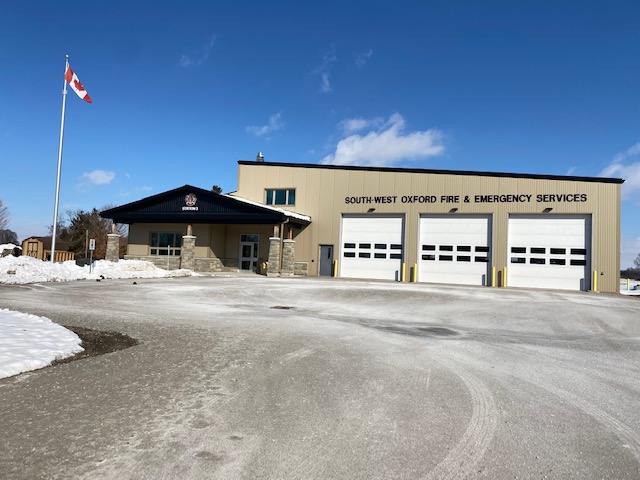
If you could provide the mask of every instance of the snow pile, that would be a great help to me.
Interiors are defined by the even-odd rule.
[[[620,284],[620,293],[624,295],[636,295],[640,296],[640,280],[630,280],[627,286],[627,279],[621,279]]]
[[[19,252],[23,249],[19,246],[11,243],[7,243],[5,244],[0,244],[0,256],[11,255],[15,252]]]
[[[50,365],[54,360],[61,359],[82,351],[81,339],[74,333],[44,317],[0,309],[0,378],[4,378]]]
[[[189,270],[165,270],[158,268],[150,262],[135,260],[122,260],[118,262],[112,262],[104,260],[96,261],[91,273],[89,266],[77,266],[74,260],[57,263],[46,262],[27,256],[16,257],[8,256],[0,259],[0,283],[11,284],[21,284],[47,282],[55,282],[102,278],[115,279],[140,278],[155,278],[189,276],[194,274]]]

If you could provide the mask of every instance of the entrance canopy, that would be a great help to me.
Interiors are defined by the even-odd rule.
[[[188,185],[184,186],[117,207],[105,210],[100,213],[101,217],[111,219],[116,223],[128,224],[141,223],[178,223],[201,224],[276,224],[288,221],[290,225],[302,228],[311,223],[311,217],[275,207],[262,205],[243,198],[229,195],[223,195],[207,190]]]

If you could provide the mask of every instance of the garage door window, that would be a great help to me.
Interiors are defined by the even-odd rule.
[[[544,247],[511,247],[511,253],[520,255],[510,257],[510,264],[548,265],[563,266],[577,266],[584,267],[587,263],[586,257],[587,253],[587,249],[581,248],[570,248],[567,254],[567,248],[555,247],[549,247],[548,249]]]
[[[402,250],[402,244],[389,244],[375,243],[372,249],[372,243],[355,243],[345,242],[343,245],[343,258],[358,258],[389,259],[402,260],[402,253],[392,253],[392,251]]]

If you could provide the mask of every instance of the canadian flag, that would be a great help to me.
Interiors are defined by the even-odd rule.
[[[79,80],[77,76],[68,64],[65,73],[65,80],[69,85],[76,93],[79,97],[89,103],[92,103],[92,99],[90,97],[82,84]]]

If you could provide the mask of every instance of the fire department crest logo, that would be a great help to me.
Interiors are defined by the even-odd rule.
[[[184,196],[185,206],[182,207],[182,211],[198,211],[198,207],[196,206],[197,198],[195,194],[191,193],[190,193]]]
[[[196,205],[197,199],[196,195],[192,193],[190,193],[185,196],[185,202],[186,206],[192,207]]]

